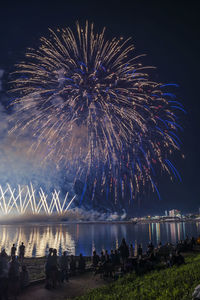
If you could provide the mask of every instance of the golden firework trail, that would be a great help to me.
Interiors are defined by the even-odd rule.
[[[75,179],[79,179],[91,186],[91,200],[95,199],[96,190],[107,199],[112,199],[116,203],[118,198],[131,200],[148,185],[159,194],[155,181],[158,171],[162,170],[180,179],[180,176],[170,159],[171,155],[180,148],[180,141],[176,132],[182,128],[177,122],[176,111],[184,111],[180,102],[176,101],[175,96],[165,90],[176,84],[164,84],[155,82],[149,79],[148,71],[154,67],[144,66],[140,62],[142,55],[134,56],[134,48],[129,39],[124,40],[122,37],[105,40],[105,27],[101,33],[95,33],[93,24],[89,25],[87,21],[84,29],[77,22],[75,34],[70,28],[58,29],[56,33],[50,29],[50,38],[41,37],[39,49],[28,49],[25,61],[18,64],[16,70],[13,74],[12,91],[16,96],[13,103],[17,108],[14,115],[15,125],[10,132],[21,135],[31,133],[34,139],[29,151],[41,151],[44,163],[53,159],[59,165],[75,172]],[[85,197],[83,192],[81,200]]]
[[[53,190],[50,197],[44,192],[42,188],[37,192],[34,188],[32,184],[21,187],[22,186],[18,185],[18,189],[12,188],[8,183],[6,188],[3,188],[0,184],[0,215],[4,216],[9,214],[13,215],[34,214],[44,214],[51,215],[54,213],[65,214],[74,200],[76,196],[69,200],[68,199],[68,192],[63,200],[60,196],[60,191]]]

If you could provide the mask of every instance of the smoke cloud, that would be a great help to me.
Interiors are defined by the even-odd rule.
[[[35,187],[39,189],[41,187],[48,192],[54,189],[59,190],[63,190],[64,195],[68,191],[74,196],[73,188],[73,184],[72,180],[66,180],[65,175],[62,174],[54,162],[48,162],[43,166],[41,162],[44,155],[41,148],[35,155],[27,150],[30,149],[34,137],[31,132],[27,132],[22,136],[17,136],[17,133],[9,134],[9,130],[15,125],[16,120],[13,119],[12,113],[6,108],[10,100],[3,89],[2,82],[4,71],[0,69],[0,184],[3,186],[8,183],[14,187],[18,185],[29,185],[31,181]]]

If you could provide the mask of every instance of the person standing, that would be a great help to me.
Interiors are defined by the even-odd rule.
[[[19,248],[19,258],[22,265],[23,263],[25,252],[25,247],[23,242],[22,242]]]
[[[0,254],[0,299],[8,299],[8,257],[5,251],[5,249],[4,248]]]
[[[129,253],[130,253],[130,257],[133,258],[134,256],[134,248],[132,244],[130,244]]]
[[[95,269],[97,267],[100,260],[99,256],[97,255],[96,251],[93,251],[92,261],[92,265]]]
[[[82,252],[79,257],[78,266],[79,271],[82,273],[85,271],[86,264],[85,261],[84,256],[83,258]]]
[[[100,258],[101,264],[105,264],[104,263],[106,260],[106,258],[103,251],[101,251],[101,255]]]
[[[20,284],[20,272],[19,270],[20,264],[19,264],[17,259],[16,256],[12,256],[11,261],[9,263],[9,270],[8,274],[9,284],[9,290],[11,294],[12,295],[17,299],[18,294],[19,296]]]
[[[16,248],[14,243],[11,249],[11,258],[16,256]]]
[[[61,278],[61,282],[64,282],[65,279],[67,282],[69,277],[68,272],[68,260],[67,253],[68,252],[64,251],[62,256],[60,258],[60,262]]]
[[[129,248],[126,243],[125,239],[123,238],[120,246],[119,249],[122,260],[123,265],[127,260],[129,256]]]
[[[143,252],[141,244],[139,244],[138,247],[138,252],[137,250],[138,256],[138,258],[141,259],[142,258],[142,254]]]
[[[45,271],[46,279],[45,288],[49,289],[51,286],[51,273],[52,263],[52,259],[53,249],[51,248],[49,248],[49,255],[48,253],[47,259],[45,265]]]
[[[72,256],[71,254],[70,263],[70,273],[71,275],[75,275],[76,271],[76,261],[73,254]]]

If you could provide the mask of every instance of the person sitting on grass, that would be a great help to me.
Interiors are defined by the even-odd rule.
[[[179,266],[180,266],[180,265],[185,263],[185,259],[184,258],[181,254],[180,252],[176,252],[175,259],[174,260],[174,264],[175,264]]]

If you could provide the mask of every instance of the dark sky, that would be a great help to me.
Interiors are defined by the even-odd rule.
[[[152,204],[154,208],[179,208],[185,211],[196,210],[200,205],[200,178],[199,174],[200,166],[200,144],[199,135],[200,125],[199,72],[200,68],[199,61],[200,46],[199,39],[199,33],[200,23],[199,19],[200,5],[199,1],[130,1],[83,1],[59,1],[44,1],[4,1],[0,7],[0,67],[6,70],[7,74],[12,69],[14,64],[24,56],[26,47],[32,46],[37,47],[39,37],[46,34],[49,27],[54,28],[68,26],[73,27],[76,20],[83,22],[87,19],[94,22],[96,30],[101,30],[104,25],[107,29],[107,37],[119,36],[132,37],[138,54],[144,53],[149,54],[144,62],[157,67],[153,78],[158,81],[176,83],[180,85],[176,93],[187,111],[187,115],[182,117],[184,132],[181,137],[183,142],[182,152],[186,155],[184,160],[177,158],[176,165],[182,176],[182,183],[172,183],[164,176],[160,181],[159,188],[163,199]]]

